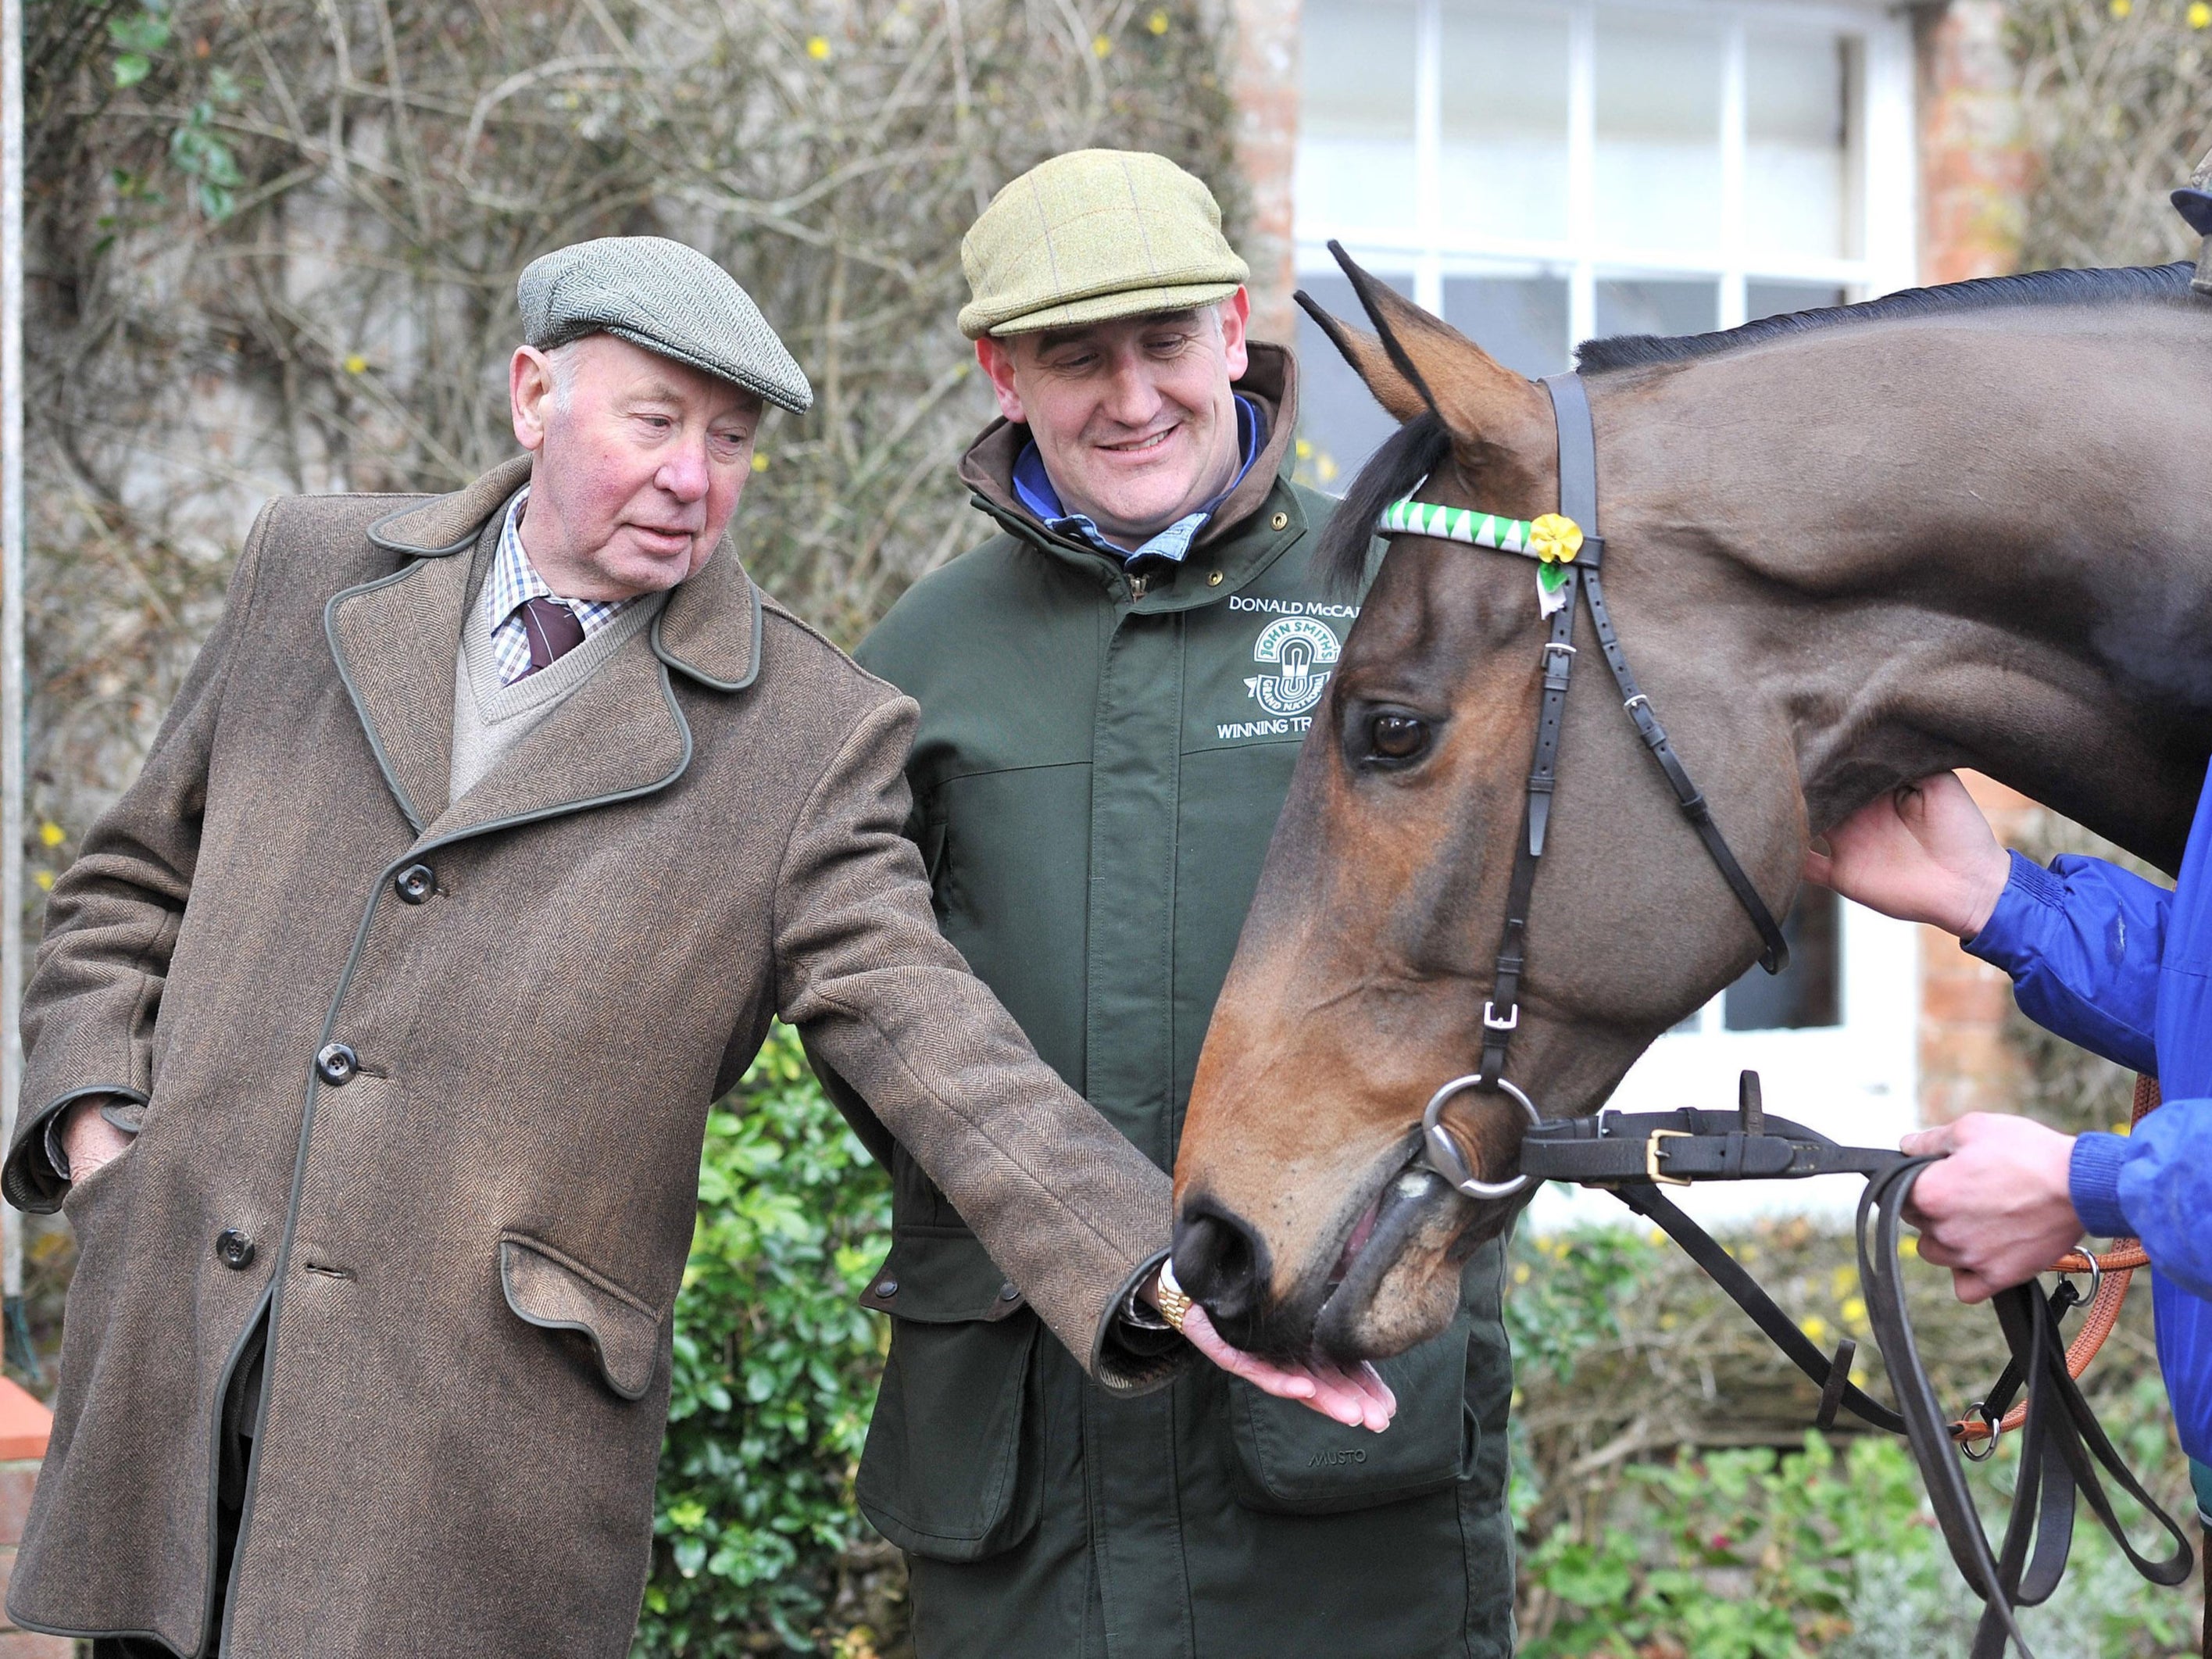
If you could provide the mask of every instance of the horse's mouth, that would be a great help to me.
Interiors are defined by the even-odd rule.
[[[1405,1268],[1416,1277],[1422,1275],[1425,1260],[1447,1247],[1462,1220],[1463,1201],[1443,1179],[1415,1162],[1395,1175],[1350,1231],[1313,1322],[1314,1344],[1339,1359],[1380,1357],[1407,1345],[1383,1338],[1376,1328],[1376,1306],[1388,1280]]]
[[[1383,1194],[1379,1193],[1355,1222],[1335,1264],[1326,1279],[1326,1294],[1333,1294],[1342,1285],[1374,1231],[1382,1202]]]

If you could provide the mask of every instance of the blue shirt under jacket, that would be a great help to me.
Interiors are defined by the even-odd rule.
[[[2052,1032],[2128,1067],[2160,1078],[2164,1103],[2126,1136],[2093,1132],[2077,1139],[2070,1170],[2071,1198],[2088,1232],[2101,1237],[2138,1235],[2151,1261],[2160,1357],[2185,1451],[2200,1463],[2212,1462],[2212,790],[2201,798],[2175,890],[2169,890],[2097,859],[2061,854],[2047,870],[2014,852],[2008,881],[1986,926],[1965,948],[2010,974],[2021,1011]]]

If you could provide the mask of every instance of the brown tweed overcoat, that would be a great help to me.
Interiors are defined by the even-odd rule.
[[[1056,1334],[1109,1382],[1134,1389],[1155,1377],[1111,1338],[1115,1298],[1168,1237],[1167,1179],[1058,1080],[936,930],[921,860],[902,833],[913,705],[760,595],[726,544],[613,659],[459,801],[446,799],[459,631],[526,459],[446,497],[288,499],[265,508],[238,562],[225,617],[198,660],[138,778],[56,884],[26,1011],[25,1114],[4,1171],[9,1199],[68,1213],[79,1236],[53,1434],[7,1604],[21,1625],[68,1633],[146,1633],[193,1655],[221,1620],[225,1659],[623,1655],[641,1601],[669,1374],[672,1307],[690,1241],[704,1109],[743,1070],[780,1011],[916,1153]],[[242,1337],[264,1305],[272,1320],[256,1457],[226,1607],[212,1605],[216,1419]],[[66,1189],[40,1148],[52,1112],[94,1091],[145,1100],[142,1135],[115,1161]],[[316,1057],[335,1042],[358,1056],[343,1081]]]

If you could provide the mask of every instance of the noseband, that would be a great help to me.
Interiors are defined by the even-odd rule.
[[[1534,750],[1491,995],[1483,1006],[1483,1050],[1478,1072],[1447,1082],[1429,1101],[1423,1117],[1423,1159],[1428,1167],[1469,1197],[1500,1200],[1526,1186],[1526,1173],[1502,1183],[1482,1181],[1440,1120],[1455,1096],[1470,1091],[1504,1093],[1521,1108],[1533,1127],[1543,1121],[1528,1095],[1504,1078],[1505,1051],[1521,1016],[1518,1000],[1533,884],[1545,848],[1565,704],[1576,650],[1573,641],[1578,598],[1586,599],[1595,635],[1630,717],[1689,822],[1764,942],[1759,964],[1770,974],[1780,973],[1789,961],[1789,948],[1779,924],[1737,860],[1632,672],[1607,609],[1601,577],[1604,544],[1598,527],[1594,424],[1580,375],[1570,372],[1542,380],[1553,403],[1558,434],[1560,514],[1527,522],[1406,499],[1390,504],[1377,523],[1380,535],[1425,535],[1537,560],[1542,607],[1553,620],[1540,657],[1543,675]]]

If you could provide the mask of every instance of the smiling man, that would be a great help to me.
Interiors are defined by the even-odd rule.
[[[451,495],[280,499],[263,512],[238,560],[228,604],[135,781],[56,884],[25,1012],[25,1115],[3,1172],[10,1200],[69,1214],[79,1241],[52,1441],[8,1596],[17,1625],[90,1638],[100,1658],[526,1659],[626,1653],[647,1569],[675,1300],[693,1234],[702,1123],[781,1012],[913,1151],[999,1263],[975,1293],[1028,1340],[1044,1327],[1112,1392],[1158,1382],[1181,1346],[1131,1325],[1127,1299],[1166,1243],[1168,1182],[1053,1074],[937,932],[921,861],[902,833],[914,708],[761,594],[726,541],[766,402],[805,410],[807,381],[734,280],[700,252],[656,238],[569,246],[524,271],[509,404],[521,455]]]
[[[1056,157],[1006,186],[975,223],[962,251],[974,298],[959,316],[1002,412],[965,456],[959,474],[1001,533],[916,584],[862,647],[859,659],[919,701],[912,823],[947,937],[1005,1002],[1042,1056],[1159,1169],[1170,1167],[1199,1052],[1305,732],[1358,603],[1325,592],[1310,566],[1332,501],[1291,482],[1297,386],[1290,353],[1247,338],[1246,266],[1227,244],[1206,186],[1159,155],[1091,149]],[[920,1659],[1045,1655],[1103,1659],[1303,1659],[1303,1656],[1503,1656],[1511,1649],[1512,1539],[1503,1501],[1510,1376],[1495,1246],[1468,1263],[1463,1313],[1443,1337],[1382,1366],[1396,1419],[1373,1434],[1267,1396],[1280,1377],[1228,1355],[1243,1381],[1198,1367],[1141,1398],[1103,1390],[990,1292],[999,1278],[963,1204],[902,1148],[894,1154],[896,1243],[873,1301],[892,1316],[891,1363],[859,1478],[862,1508],[908,1554]],[[1149,1280],[1127,1310],[1133,1322],[1164,1299]],[[1218,1355],[1197,1310],[1184,1332]]]

